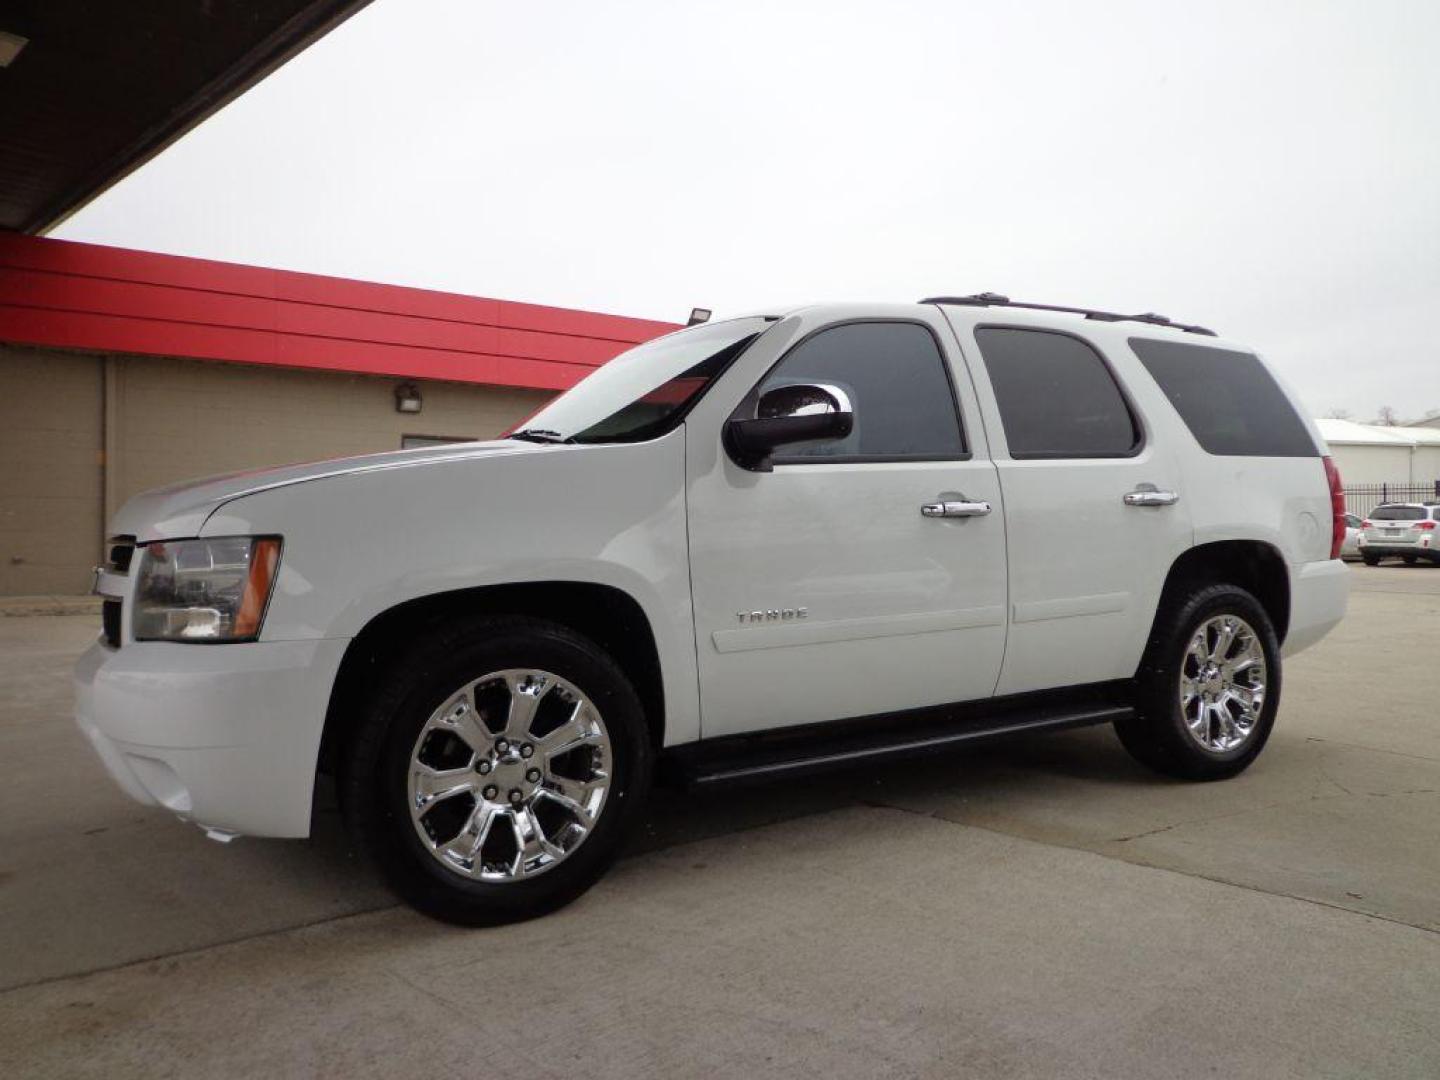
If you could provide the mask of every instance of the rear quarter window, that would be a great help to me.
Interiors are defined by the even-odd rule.
[[[1205,451],[1213,455],[1295,457],[1317,457],[1321,454],[1305,425],[1280,387],[1254,354],[1210,346],[1132,337],[1129,344]]]

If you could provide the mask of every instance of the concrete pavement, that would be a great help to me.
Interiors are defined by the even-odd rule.
[[[363,1075],[459,1068],[463,1075],[714,1076],[1437,1076],[1440,1067],[1440,727],[1432,660],[1440,643],[1440,568],[1357,568],[1351,618],[1330,639],[1288,664],[1280,725],[1257,765],[1234,782],[1197,786],[1159,780],[1131,763],[1107,729],[1080,731],[867,774],[699,797],[660,792],[631,856],[575,907],[538,922],[492,931],[454,931],[397,908],[354,861],[328,809],[311,841],[215,844],[114,792],[69,722],[64,669],[94,628],[90,618],[0,618],[0,988],[0,1076]]]

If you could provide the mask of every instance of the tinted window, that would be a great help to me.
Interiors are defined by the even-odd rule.
[[[1254,354],[1180,342],[1132,338],[1129,343],[1206,452],[1217,455],[1317,457],[1321,454],[1291,403]]]
[[[1129,455],[1140,443],[1139,427],[1101,356],[1086,342],[1066,334],[1011,328],[981,327],[975,333],[995,393],[1012,458],[1109,457]]]
[[[774,461],[953,458],[965,455],[965,446],[944,361],[932,334],[925,327],[910,323],[854,323],[822,330],[794,347],[761,383],[760,392],[782,385],[819,382],[837,385],[850,396],[855,416],[853,432],[847,438],[783,447]]]
[[[1394,521],[1403,521],[1422,520],[1427,516],[1425,510],[1419,507],[1401,506],[1379,506],[1370,515],[1371,520]]]
[[[1361,523],[1361,519],[1354,515],[1346,514],[1345,519],[1348,528],[1359,528]]]
[[[1440,521],[1440,507],[1436,507],[1433,511],[1433,516],[1435,520]]]

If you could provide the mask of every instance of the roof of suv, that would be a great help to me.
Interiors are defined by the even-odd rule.
[[[1097,337],[1185,339],[1195,347],[1255,353],[1253,346],[1223,337],[1208,328],[1176,322],[1152,313],[1129,315],[1086,308],[1013,301],[995,294],[977,294],[977,298],[936,296],[908,303],[876,301],[836,301],[781,305],[738,313],[727,318],[754,317],[781,319],[802,316],[825,319],[909,318],[922,308],[946,310],[946,317],[953,323],[977,324],[993,322],[1090,334]]]

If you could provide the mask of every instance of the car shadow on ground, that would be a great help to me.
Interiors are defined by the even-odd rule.
[[[1046,735],[1008,738],[920,757],[874,764],[858,764],[831,771],[778,780],[698,790],[663,781],[653,789],[641,820],[622,853],[624,858],[858,805],[906,806],[971,795],[977,799],[1004,794],[1019,801],[1054,788],[1056,780],[1137,787],[1167,786],[1173,784],[1138,765],[1124,750],[1108,725]],[[324,784],[317,793],[312,835],[305,844],[328,865],[364,863],[350,843],[331,790]]]
[[[914,807],[957,798],[986,798],[1004,793],[1020,801],[1054,788],[1056,780],[1146,786],[1170,783],[1133,762],[1107,725],[1077,731],[1009,739],[918,757],[873,764],[850,765],[840,770],[783,780],[702,791],[663,786],[655,790],[642,825],[628,846],[627,855],[655,850],[855,805]]]
[[[303,840],[245,838],[224,847],[177,823],[166,810],[128,805],[119,793],[106,793],[120,812],[89,817],[89,827],[48,838],[46,860],[0,867],[0,953],[10,963],[0,974],[0,989],[182,953],[241,939],[392,907],[398,903],[347,834],[328,780],[318,786],[311,836]],[[653,793],[620,857],[629,859],[800,818],[861,806],[881,806],[930,813],[927,803],[943,805],[946,818],[967,821],[978,810],[983,824],[1009,832],[1012,809],[1049,802],[1063,817],[1089,786],[1129,788],[1136,793],[1161,781],[1132,764],[1108,727],[1060,733],[820,775],[699,792],[660,785]],[[835,843],[844,844],[849,835],[837,824]]]

